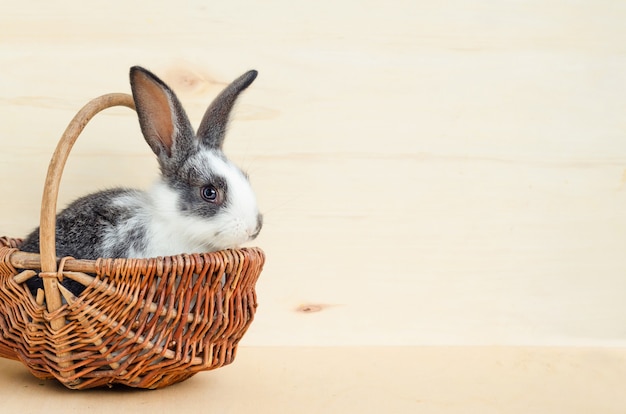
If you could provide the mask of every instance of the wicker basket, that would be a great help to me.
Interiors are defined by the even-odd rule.
[[[207,253],[145,259],[116,259],[79,260],[71,258],[56,259],[54,234],[57,195],[62,171],[72,146],[89,120],[102,109],[119,105],[134,108],[132,98],[126,94],[109,94],[91,101],[72,120],[56,148],[49,167],[41,209],[40,238],[40,254],[20,252],[20,239],[0,237],[0,356],[22,361],[37,378],[55,378],[68,388],[82,389],[119,384],[135,387],[155,389],[185,380],[200,371],[214,369],[233,362],[239,342],[252,321],[257,305],[254,287],[264,263],[264,254],[259,248],[246,248]],[[65,277],[87,285],[78,298],[59,283]],[[25,283],[31,277],[42,277],[44,286],[34,298]]]

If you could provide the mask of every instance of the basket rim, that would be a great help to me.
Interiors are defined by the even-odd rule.
[[[246,246],[209,252],[191,253],[182,253],[174,255],[159,256],[144,258],[128,258],[122,257],[87,259],[83,259],[71,257],[55,257],[55,266],[58,266],[63,260],[63,271],[71,271],[89,273],[96,273],[97,269],[104,265],[116,261],[133,261],[139,263],[146,263],[152,260],[157,262],[182,260],[186,257],[198,255],[212,257],[220,257],[226,252],[254,252],[264,257],[265,254],[262,248],[255,246]],[[19,249],[20,238],[13,238],[6,236],[0,236],[0,249],[8,249],[8,263],[12,266],[17,269],[39,270],[44,271],[42,267],[42,257],[40,253],[24,252]]]

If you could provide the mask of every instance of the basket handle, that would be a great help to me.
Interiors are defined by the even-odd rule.
[[[101,96],[90,101],[76,114],[67,127],[58,143],[49,165],[43,191],[40,218],[40,246],[41,272],[51,274],[57,272],[55,233],[56,227],[56,213],[58,194],[62,173],[70,152],[78,137],[90,120],[99,112],[107,108],[115,106],[125,106],[135,110],[134,102],[131,95],[122,93],[114,93]],[[56,280],[50,277],[43,277],[47,308],[49,312],[55,311],[62,306],[61,295]]]

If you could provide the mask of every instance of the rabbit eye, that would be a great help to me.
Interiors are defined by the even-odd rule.
[[[218,190],[213,186],[212,185],[208,185],[201,188],[201,197],[206,201],[212,203],[219,203],[220,199],[220,194]]]

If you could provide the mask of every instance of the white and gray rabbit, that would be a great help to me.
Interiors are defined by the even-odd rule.
[[[158,158],[161,176],[148,191],[120,188],[102,191],[79,198],[56,216],[56,253],[58,257],[69,256],[82,259],[111,258],[143,258],[181,254],[207,252],[236,247],[256,237],[262,228],[262,217],[257,206],[256,198],[245,173],[226,158],[222,149],[231,110],[239,94],[253,82],[257,75],[257,71],[249,71],[228,85],[209,106],[196,133],[174,92],[161,80],[146,69],[135,66],[130,69],[130,83],[142,133],[145,139]],[[39,229],[28,236],[20,247],[22,251],[39,252]],[[36,276],[27,282],[32,292],[43,285]],[[74,285],[72,291],[78,293],[83,288]]]

